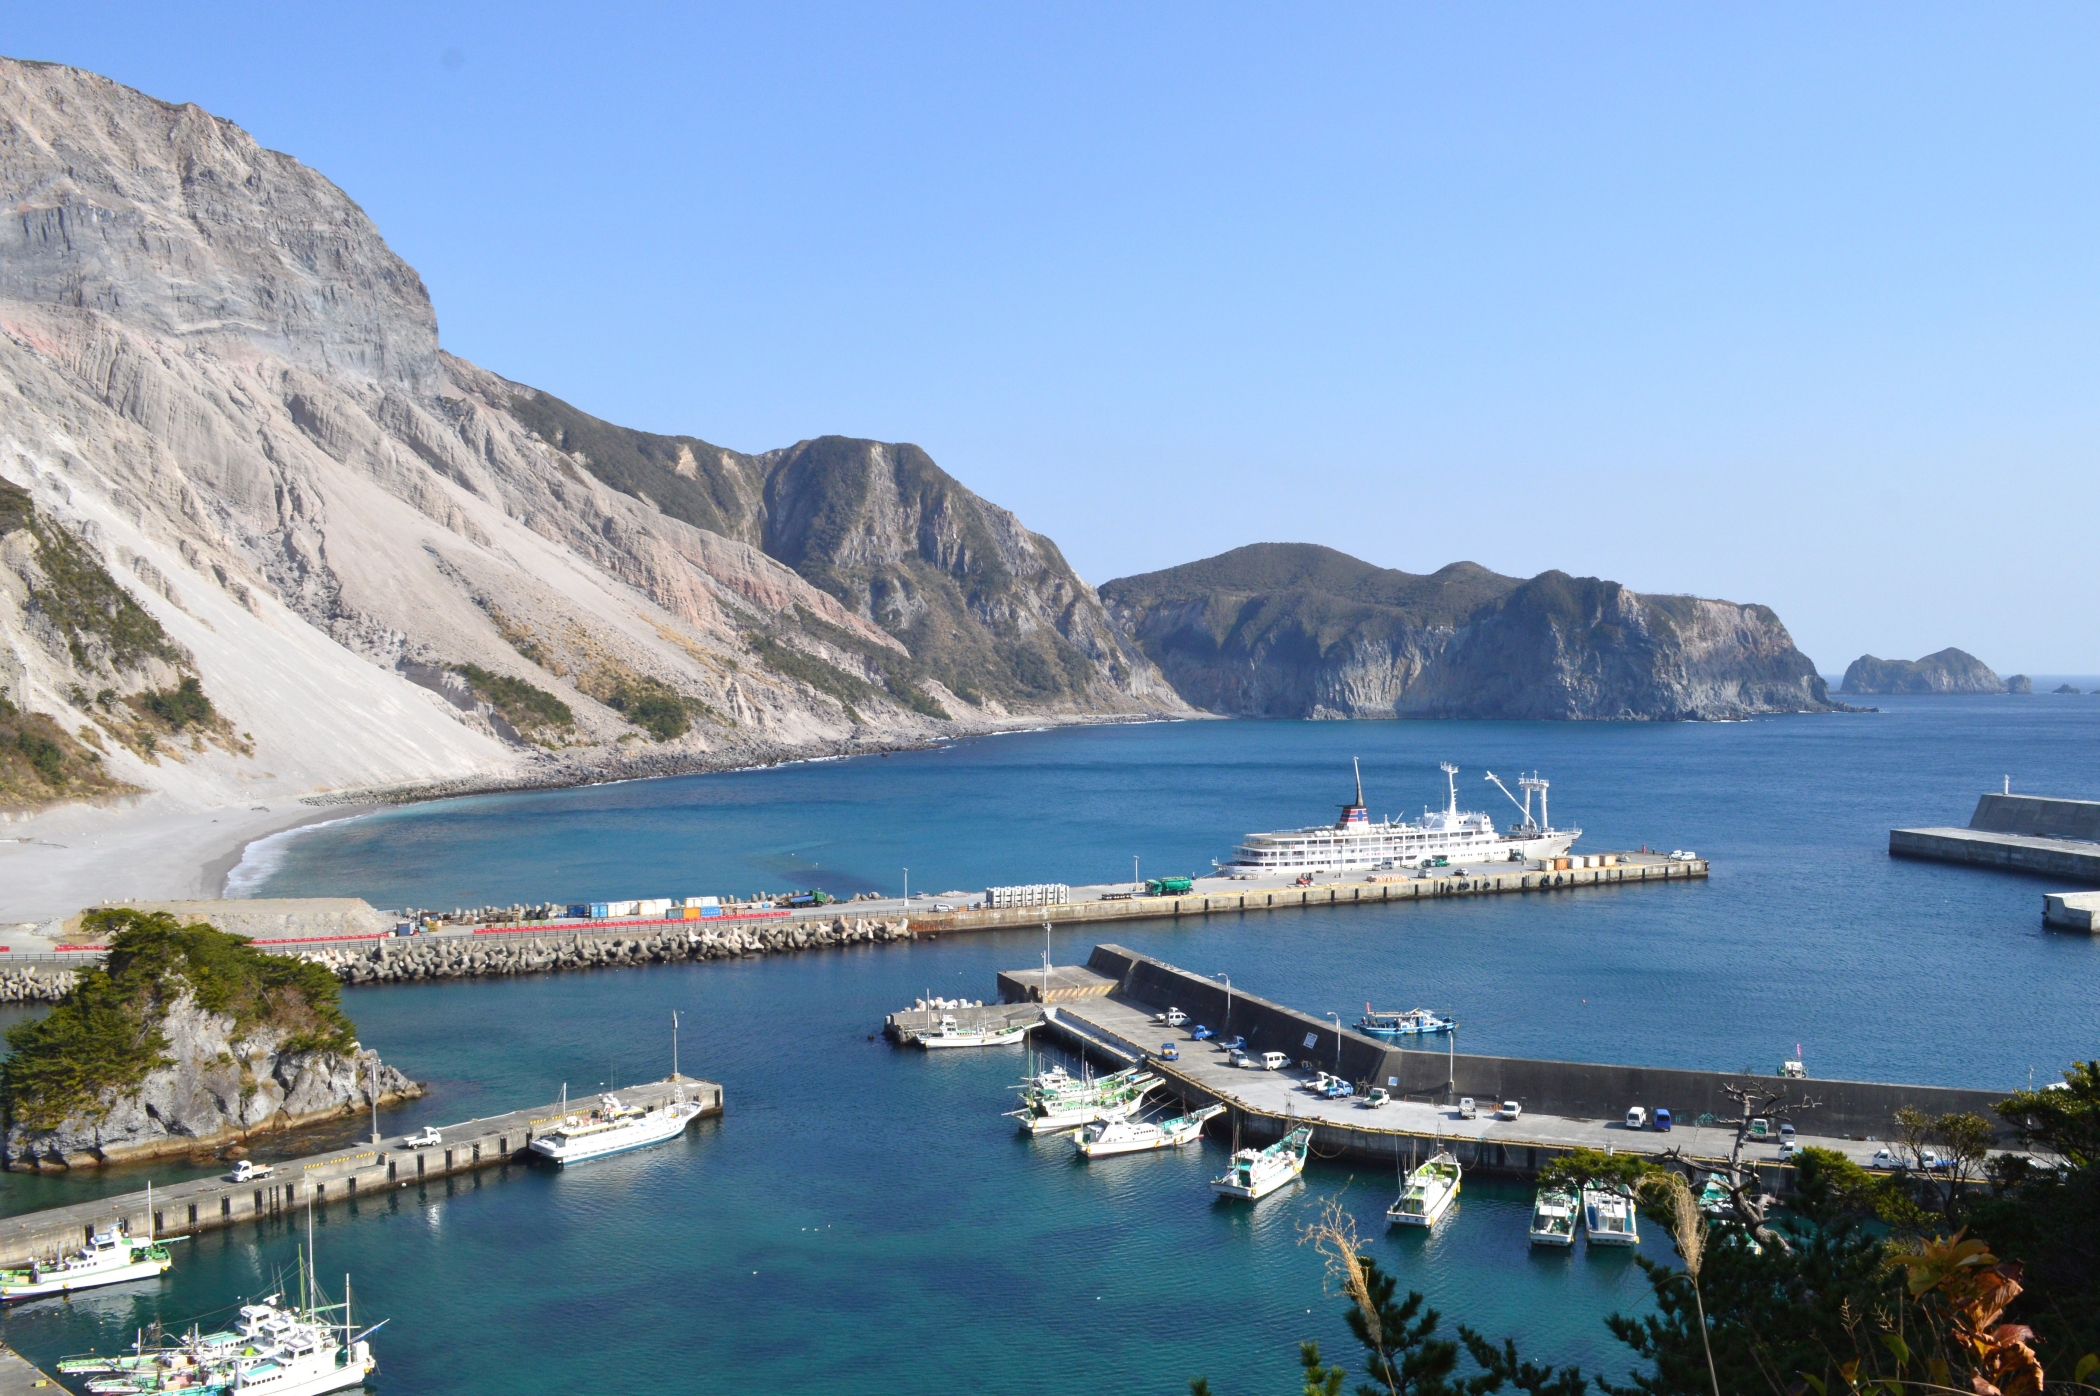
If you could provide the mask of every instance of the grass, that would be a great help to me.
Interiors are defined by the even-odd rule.
[[[0,804],[34,807],[65,797],[91,797],[123,792],[132,788],[105,773],[100,755],[72,736],[47,715],[23,712],[0,696]]]
[[[466,678],[476,696],[489,703],[519,732],[529,736],[552,729],[566,732],[574,728],[573,710],[558,697],[522,679],[491,672],[473,664],[461,663],[450,667]]]
[[[82,973],[78,983],[45,1017],[8,1030],[9,1058],[0,1068],[0,1107],[9,1125],[48,1130],[72,1118],[98,1119],[166,1060],[166,1013],[187,992],[207,1012],[231,1018],[230,1041],[274,1027],[283,1053],[350,1051],[356,1030],[341,1008],[337,981],[323,966],[257,951],[243,938],[203,924],[184,926],[168,913],[108,908],[88,912],[82,923],[88,935],[110,935],[106,965]]]
[[[89,548],[69,532],[37,514],[25,491],[0,481],[0,534],[26,527],[37,541],[36,569],[43,575],[29,587],[32,606],[47,618],[63,638],[76,664],[85,670],[97,667],[91,650],[97,640],[107,647],[109,663],[118,670],[137,668],[150,657],[178,663],[184,657],[159,625],[102,566]]]

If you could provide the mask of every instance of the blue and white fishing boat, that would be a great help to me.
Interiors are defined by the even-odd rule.
[[[1417,1008],[1401,1012],[1377,1012],[1367,1001],[1365,1012],[1354,1026],[1357,1031],[1383,1039],[1414,1035],[1446,1033],[1453,1029],[1454,1023],[1452,1019],[1437,1016],[1429,1010]]]

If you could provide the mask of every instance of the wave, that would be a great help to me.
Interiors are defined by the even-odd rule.
[[[282,867],[293,840],[316,831],[368,816],[369,812],[295,826],[252,840],[242,850],[240,859],[226,875],[223,896],[236,899],[254,897],[261,886]]]

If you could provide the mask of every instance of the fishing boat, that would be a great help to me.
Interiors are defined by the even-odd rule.
[[[1344,805],[1337,823],[1245,835],[1230,860],[1216,865],[1221,875],[1246,878],[1276,875],[1310,875],[1327,872],[1499,863],[1561,856],[1581,834],[1581,829],[1554,830],[1547,821],[1546,798],[1550,783],[1534,775],[1521,778],[1522,802],[1491,772],[1486,776],[1523,811],[1522,821],[1501,832],[1486,813],[1460,811],[1455,782],[1459,767],[1443,762],[1449,788],[1448,804],[1442,811],[1426,811],[1420,821],[1372,820],[1364,800],[1359,765],[1354,802]],[[1529,804],[1534,793],[1541,799],[1538,818],[1533,820]]]
[[[0,1300],[15,1301],[78,1291],[127,1281],[159,1277],[171,1267],[172,1260],[165,1246],[152,1239],[137,1239],[113,1227],[93,1232],[83,1246],[69,1254],[54,1256],[51,1260],[33,1259],[28,1266],[0,1270]]]
[[[1096,1122],[1075,1133],[1074,1140],[1077,1152],[1088,1159],[1128,1153],[1181,1147],[1200,1138],[1205,1123],[1226,1111],[1223,1104],[1214,1104],[1187,1114],[1155,1122],[1126,1119]]]
[[[1401,1012],[1376,1012],[1367,1001],[1364,1014],[1354,1025],[1355,1030],[1382,1039],[1390,1039],[1412,1035],[1445,1033],[1453,1030],[1453,1020],[1437,1016],[1429,1010],[1417,1008]]]
[[[1638,1218],[1632,1198],[1623,1187],[1585,1187],[1581,1192],[1586,1236],[1590,1245],[1631,1247],[1639,1245]]]
[[[1719,1174],[1709,1174],[1698,1196],[1698,1209],[1704,1214],[1711,1217],[1724,1217],[1730,1214],[1733,1203],[1729,1187]]]
[[[1056,1133],[1097,1123],[1125,1120],[1139,1112],[1146,1095],[1164,1083],[1150,1073],[1121,1079],[1102,1078],[1115,1083],[1102,1089],[1076,1089],[1024,1098],[1022,1108],[1008,1113],[1019,1120],[1023,1129],[1032,1134]]]
[[[1021,1041],[1029,1030],[1027,1026],[995,1027],[988,1024],[967,1028],[959,1027],[953,1015],[944,1015],[935,1031],[916,1035],[914,1039],[919,1047],[927,1050],[1008,1045]]]
[[[1411,1172],[1400,1195],[1387,1211],[1389,1224],[1431,1227],[1446,1214],[1459,1197],[1462,1169],[1449,1149],[1442,1149]]]
[[[1578,1198],[1574,1190],[1563,1186],[1548,1186],[1537,1191],[1529,1232],[1530,1243],[1535,1246],[1572,1248],[1578,1222]]]
[[[1266,1196],[1299,1177],[1304,1169],[1312,1132],[1310,1127],[1301,1126],[1264,1149],[1242,1149],[1234,1154],[1227,1173],[1212,1180],[1211,1188],[1224,1195],[1254,1201]]]
[[[688,1100],[681,1086],[669,1101],[647,1109],[621,1102],[613,1092],[601,1095],[599,1106],[585,1115],[569,1114],[552,1130],[532,1140],[529,1147],[534,1154],[564,1166],[659,1143],[680,1135],[702,1111],[699,1099]]]

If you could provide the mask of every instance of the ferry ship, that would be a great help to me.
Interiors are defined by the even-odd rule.
[[[688,1100],[681,1086],[669,1102],[649,1109],[621,1103],[613,1093],[602,1095],[600,1107],[585,1118],[569,1114],[557,1128],[531,1141],[530,1151],[557,1164],[568,1165],[658,1143],[681,1134],[702,1109],[699,1099]]]
[[[1580,829],[1555,830],[1546,819],[1549,782],[1534,775],[1520,778],[1521,802],[1491,771],[1485,777],[1522,809],[1522,821],[1500,832],[1486,813],[1461,811],[1456,790],[1457,765],[1442,763],[1450,791],[1446,809],[1425,812],[1420,822],[1372,821],[1363,797],[1359,763],[1356,774],[1356,797],[1334,825],[1247,834],[1229,862],[1215,864],[1221,876],[1250,877],[1522,861],[1563,856],[1581,833]],[[1534,792],[1539,796],[1539,814],[1534,821],[1529,803]]]

